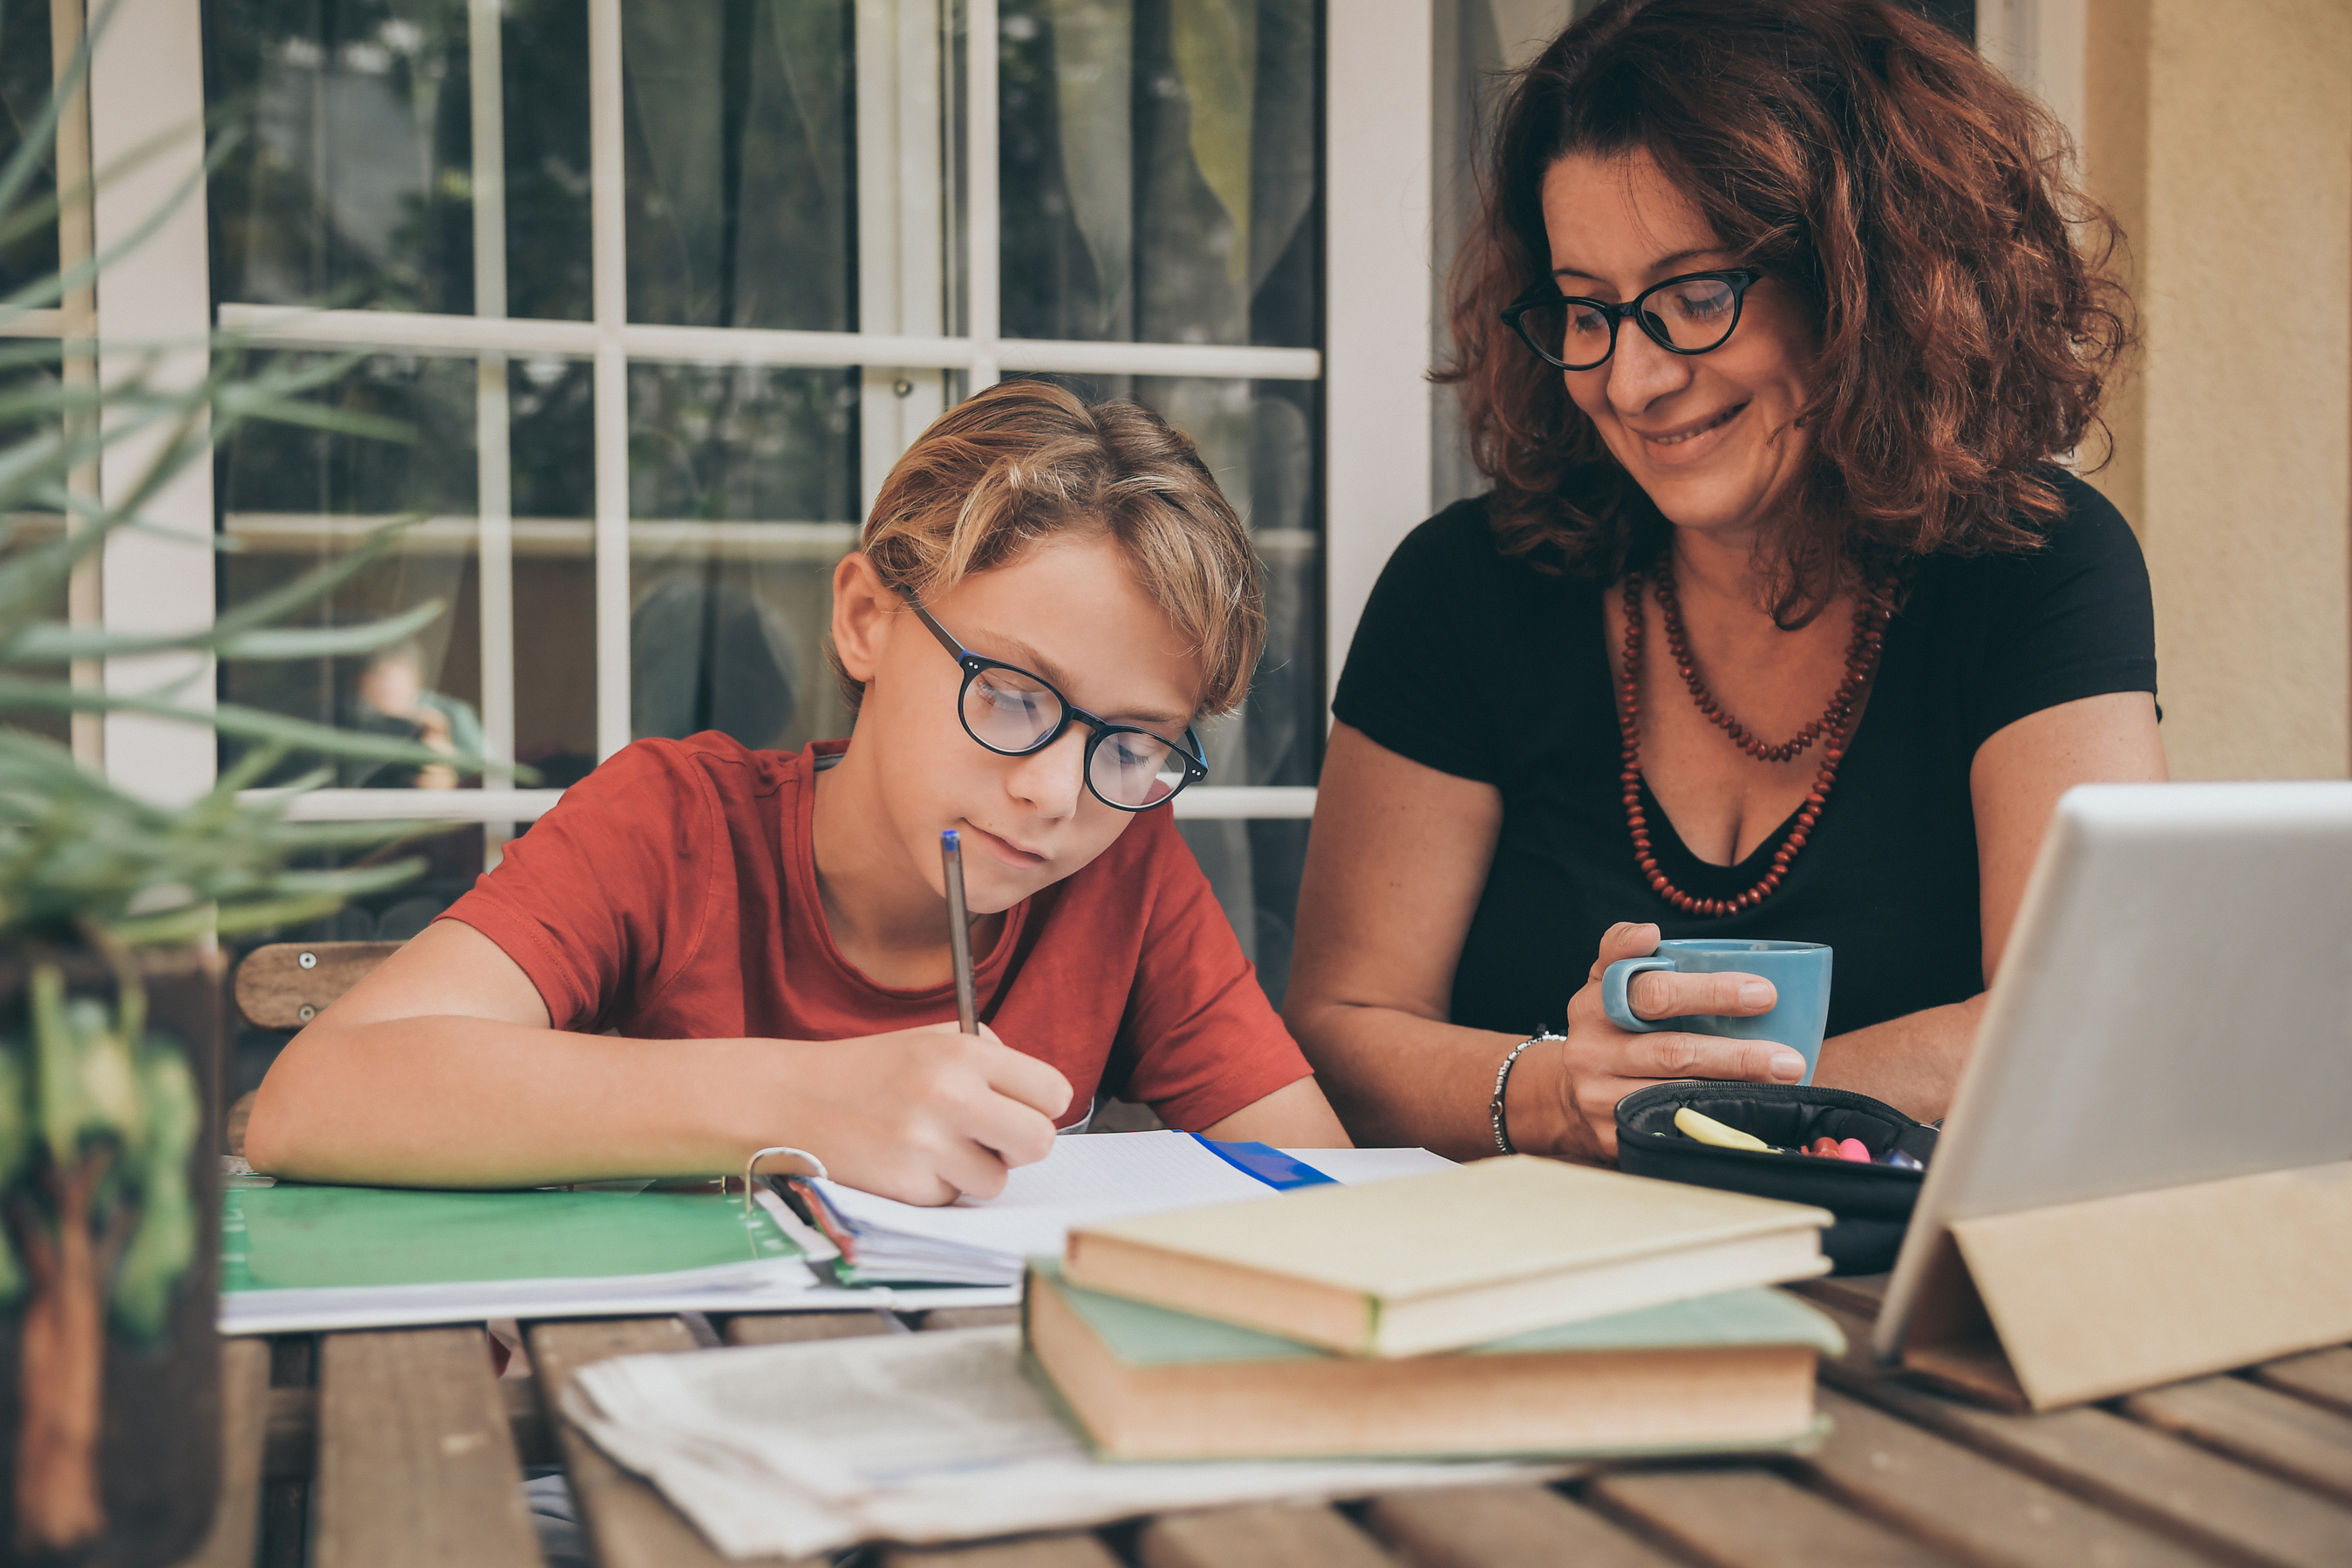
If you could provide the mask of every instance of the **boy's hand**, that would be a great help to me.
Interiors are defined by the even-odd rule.
[[[1070,1103],[1073,1089],[1057,1068],[1003,1045],[985,1024],[981,1037],[964,1036],[952,1022],[838,1041],[791,1043],[778,1115],[758,1142],[796,1144],[820,1156],[833,1178],[867,1192],[918,1205],[944,1205],[963,1194],[987,1199],[1003,1192],[1010,1168],[1043,1159],[1055,1144],[1055,1121]]]

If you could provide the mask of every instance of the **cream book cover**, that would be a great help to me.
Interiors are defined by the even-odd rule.
[[[1077,1228],[1069,1236],[1065,1271],[1073,1283],[1265,1330],[1355,1354],[1416,1355],[1695,1296],[1815,1276],[1827,1270],[1818,1234],[1833,1217],[1819,1208],[1518,1155],[1366,1186],[1311,1186],[1256,1203],[1185,1210]]]

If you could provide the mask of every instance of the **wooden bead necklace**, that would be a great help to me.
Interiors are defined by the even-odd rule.
[[[1699,710],[1749,756],[1769,763],[1787,762],[1823,739],[1822,763],[1787,839],[1774,856],[1770,868],[1756,885],[1731,900],[1696,898],[1673,886],[1656,862],[1640,795],[1639,681],[1645,631],[1642,572],[1629,572],[1623,582],[1625,622],[1620,709],[1623,798],[1639,868],[1650,887],[1680,913],[1722,917],[1753,908],[1778,889],[1790,862],[1807,842],[1842,762],[1861,695],[1867,687],[1882,653],[1889,595],[1866,591],[1855,613],[1853,636],[1847,651],[1845,674],[1822,715],[1789,741],[1776,744],[1761,742],[1739,724],[1707,689],[1690,654],[1673,582],[1670,552],[1657,569],[1654,588],[1672,658]]]

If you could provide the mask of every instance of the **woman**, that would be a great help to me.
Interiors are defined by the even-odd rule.
[[[2161,779],[2149,584],[2132,533],[2104,499],[2053,461],[2083,446],[2127,333],[2127,301],[2098,274],[2106,220],[2063,176],[2057,125],[1950,35],[1881,0],[1612,0],[1565,32],[1512,85],[1454,287],[1455,382],[1492,494],[1443,511],[1399,547],[1365,611],[1340,683],[1305,881],[1286,1016],[1355,1139],[1474,1156],[1507,1151],[1613,1158],[1615,1101],[1659,1077],[1794,1080],[1802,1060],[1776,1046],[1613,1028],[1598,1005],[1601,969],[1669,935],[1822,941],[1836,949],[1833,1002],[1815,1081],[1875,1095],[1923,1119],[1945,1112],[2053,802],[2075,783]],[[1646,973],[1632,992],[1643,1017],[1768,1012],[1772,987],[1752,977]]]

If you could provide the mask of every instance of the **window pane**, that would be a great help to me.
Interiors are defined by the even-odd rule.
[[[594,623],[593,464],[592,371],[585,361],[532,357],[512,362],[508,368],[511,463],[513,679],[516,759],[539,770],[539,787],[563,788],[583,777],[595,764],[595,688],[599,666]]]
[[[13,157],[23,144],[24,134],[44,111],[50,97],[54,58],[50,27],[50,0],[0,0],[0,164]],[[54,222],[37,226],[0,248],[0,296],[55,272],[58,265],[58,234]],[[22,205],[31,205],[56,194],[54,139],[19,201]]]
[[[1004,0],[1000,25],[1003,329],[1008,337],[1315,346],[1320,262],[1316,132],[1319,51],[1314,0]]]
[[[238,547],[220,557],[220,604],[240,606],[351,551],[373,529],[406,513],[423,514],[385,557],[285,624],[347,626],[437,600],[444,612],[405,643],[376,654],[341,658],[224,663],[218,682],[221,699],[310,720],[479,750],[480,656],[475,517],[475,367],[472,362],[382,356],[360,363],[315,399],[333,408],[399,419],[415,432],[413,442],[393,442],[257,422],[242,426],[217,456],[223,530]],[[353,787],[457,787],[453,772],[399,764],[348,762],[335,764],[336,783]],[[224,736],[220,759],[225,769],[247,749],[247,742]],[[316,757],[297,757],[281,765],[277,777],[290,777],[317,764]]]
[[[849,719],[824,656],[831,567],[856,539],[858,371],[641,365],[631,369],[631,707],[634,735],[679,737],[716,728],[751,746],[797,748],[810,739],[845,736]]]
[[[628,0],[623,11],[626,101],[628,295],[631,320],[667,324],[844,331],[856,327],[852,6],[848,0]]]
[[[219,300],[468,313],[474,310],[467,6],[464,0],[384,0],[348,4],[223,0],[205,5],[206,100],[214,106],[240,106],[241,142],[209,182],[214,288]]]
[[[593,314],[587,10],[582,0],[504,0],[501,46],[508,316],[587,321]]]

